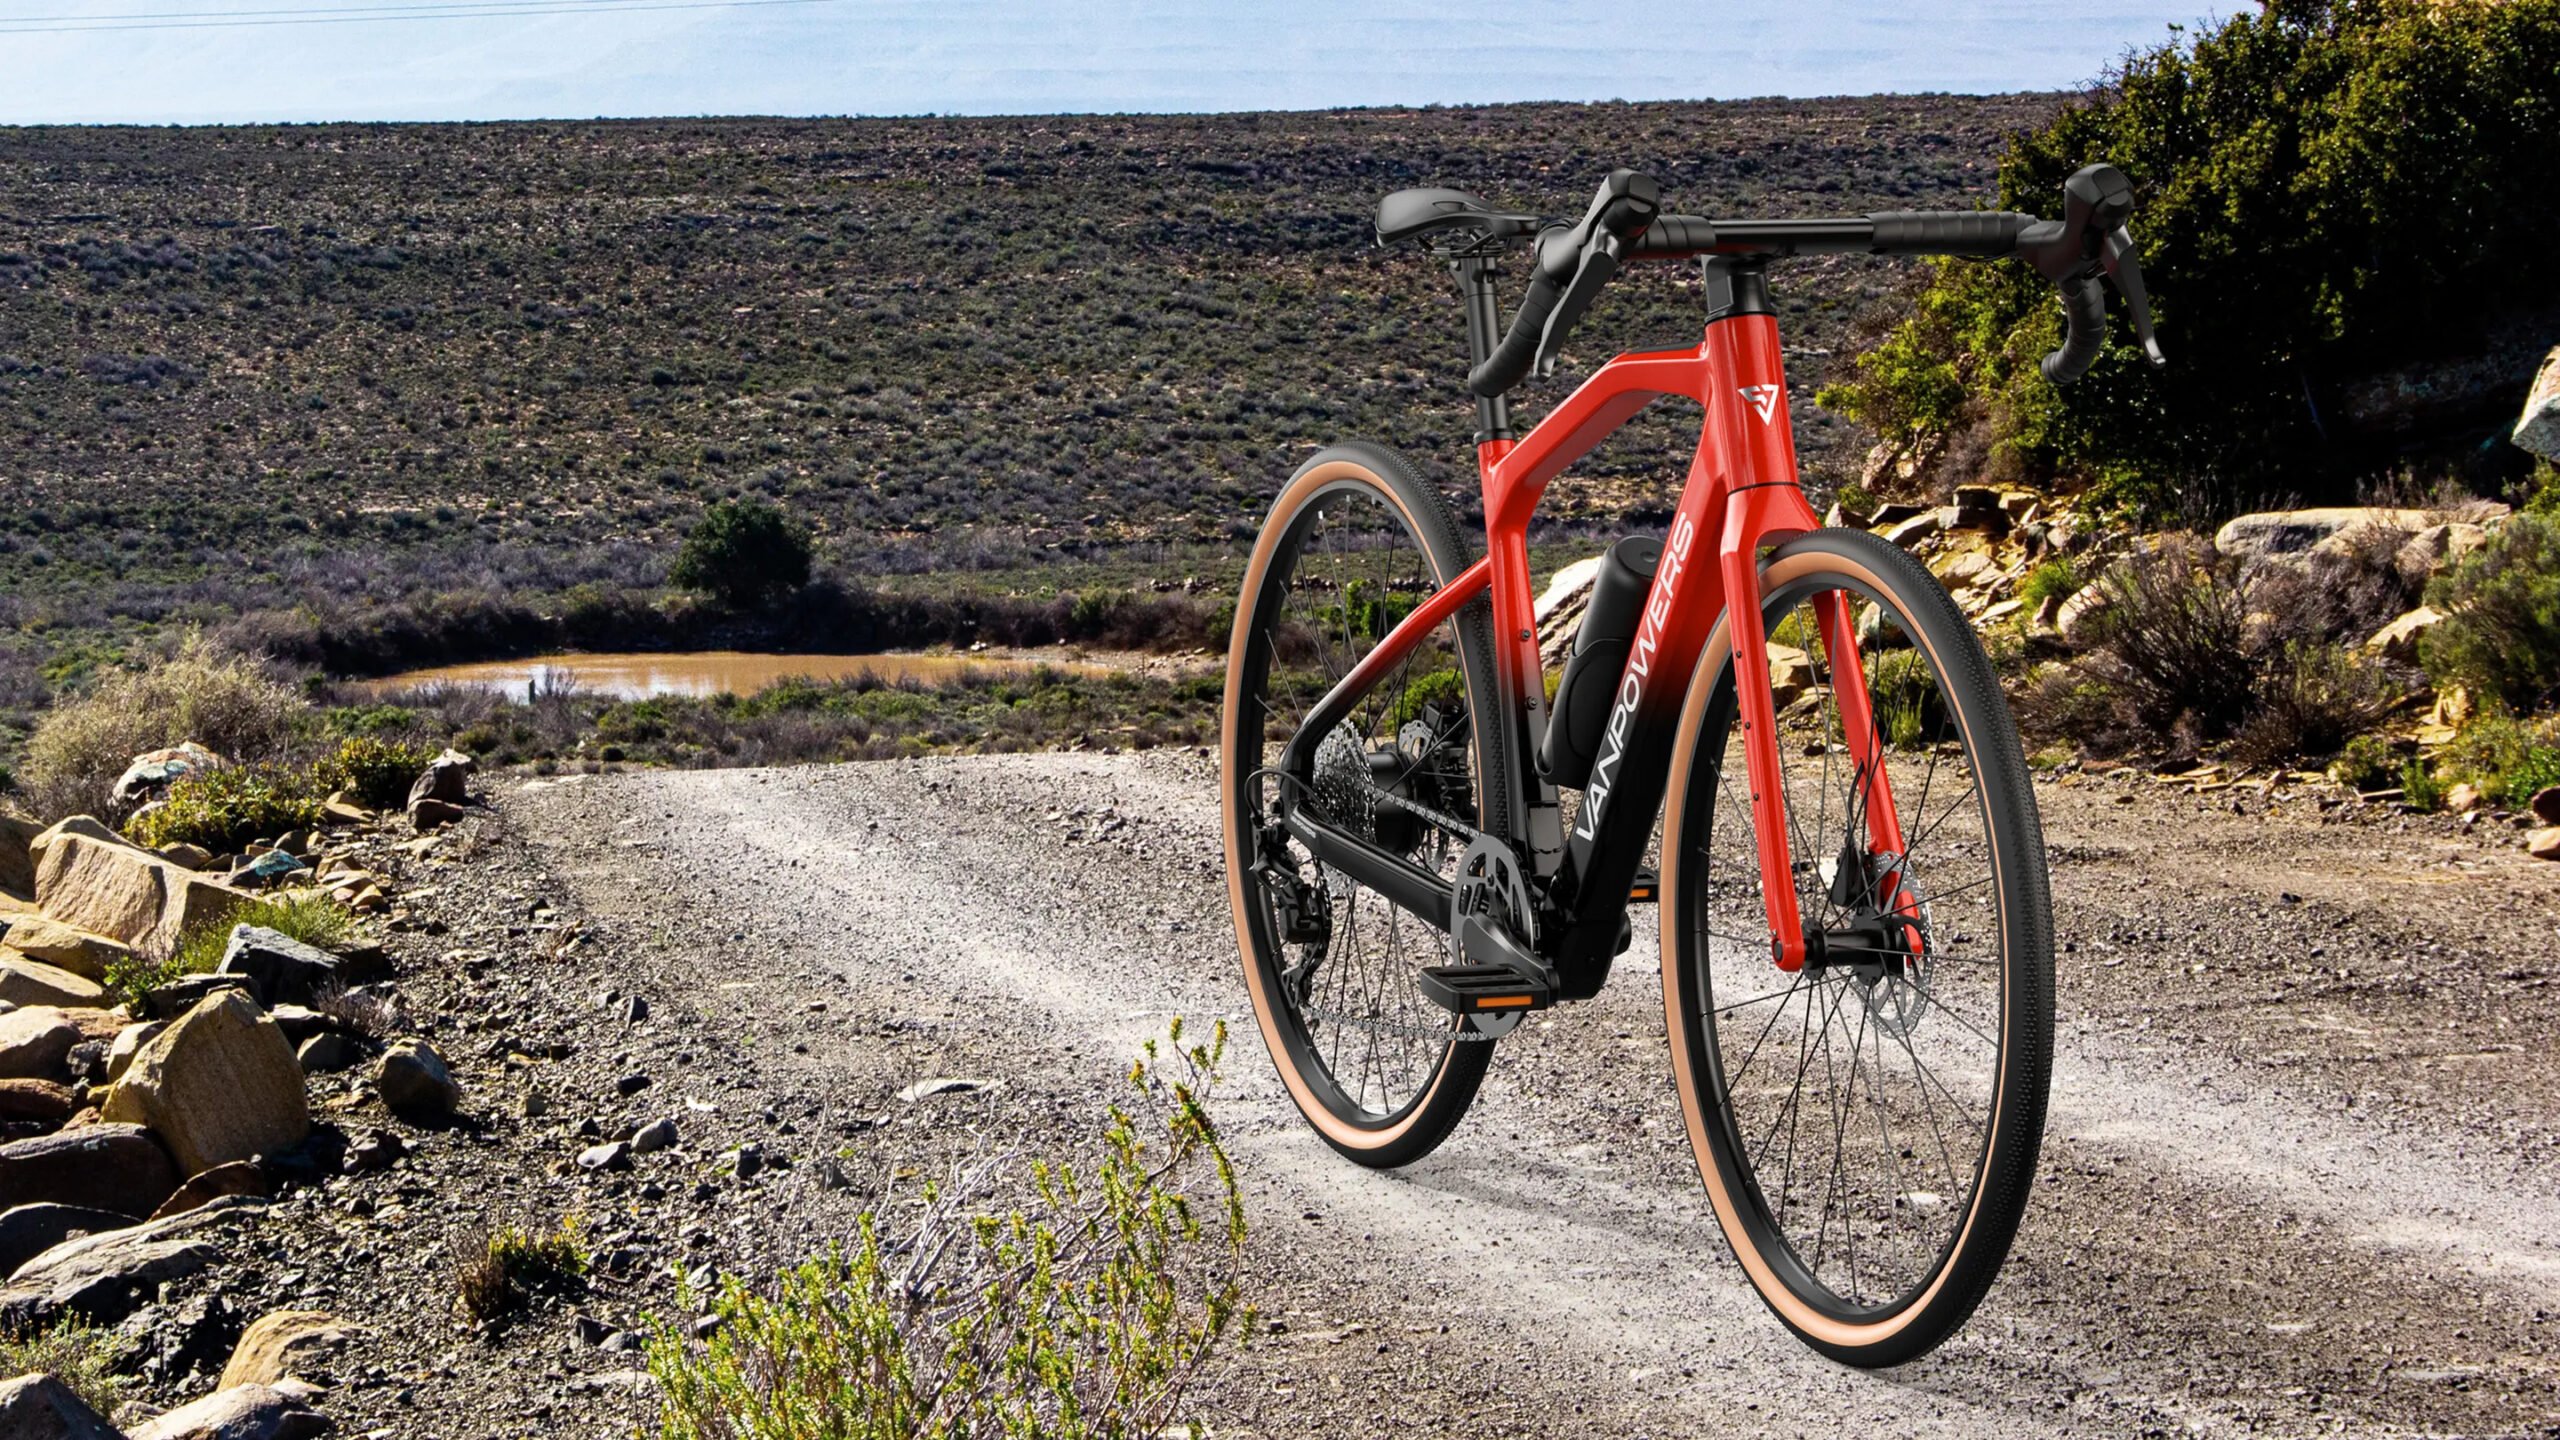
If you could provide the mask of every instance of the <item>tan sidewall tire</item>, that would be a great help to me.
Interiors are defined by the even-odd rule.
[[[1703,652],[1684,707],[1667,790],[1663,834],[1661,957],[1665,1008],[1675,1084],[1694,1155],[1722,1230],[1755,1289],[1778,1317],[1817,1348],[1850,1364],[1892,1364],[1923,1354],[1969,1315],[1989,1282],[1968,1273],[1977,1227],[2002,1226],[1990,1263],[1995,1269],[2006,1251],[2018,1217],[1985,1218],[1996,1204],[2023,1207],[2023,1178],[2013,1197],[1995,1193],[1994,1167],[2025,1126],[2030,1147],[2041,1141],[2044,1075],[2049,1064],[2050,986],[2045,986],[2041,1017],[2020,1013],[2008,984],[2003,984],[2001,1073],[1994,1096],[1986,1163],[1955,1246],[1923,1292],[1889,1316],[1869,1323],[1851,1323],[1814,1309],[1795,1293],[1760,1254],[1744,1218],[1745,1197],[1735,1194],[1716,1160],[1692,1048],[1711,1042],[1682,1002],[1681,939],[1687,890],[1682,870],[1691,781],[1715,686],[1730,654],[1729,628],[1720,622]],[[1762,571],[1764,595],[1812,575],[1834,574],[1894,598],[1903,624],[1939,676],[1973,674],[1980,658],[1944,655],[1944,637],[1931,637],[1910,603],[1911,574],[1884,575],[1884,567],[1829,548],[1797,549],[1782,546]],[[2049,966],[2050,920],[2022,912],[2046,906],[2040,869],[2028,904],[2009,904],[2013,880],[2005,845],[1990,846],[2002,904],[2003,950],[2013,966],[2022,950],[2041,950]],[[1978,766],[2001,745],[2016,758],[2015,729],[1953,704],[1962,744]],[[2033,1104],[2010,1104],[2021,1069],[2033,1071]],[[2041,845],[2029,793],[2025,810],[2030,840]],[[2042,1023],[2043,1042],[2020,1030]],[[2016,783],[2025,784],[2021,761]]]
[[[1407,497],[1384,471],[1396,462],[1390,453],[1363,446],[1328,449],[1299,470],[1274,503],[1241,581],[1222,712],[1221,777],[1222,830],[1230,900],[1241,964],[1264,1043],[1291,1098],[1322,1138],[1339,1151],[1365,1163],[1404,1164],[1427,1153],[1446,1137],[1479,1085],[1492,1045],[1481,1041],[1449,1046],[1422,1093],[1390,1124],[1364,1127],[1337,1114],[1297,1065],[1279,1017],[1286,998],[1276,994],[1254,954],[1253,898],[1246,881],[1247,854],[1240,729],[1250,697],[1244,694],[1250,638],[1276,556],[1298,512],[1324,490],[1350,481],[1392,506],[1431,561],[1436,584],[1446,585],[1467,562],[1443,501],[1436,515],[1417,502],[1439,498],[1409,475],[1400,478],[1419,494]],[[1490,684],[1490,676],[1475,673],[1485,656],[1465,657],[1472,706]],[[1498,759],[1485,757],[1486,727],[1476,724],[1481,775],[1501,774]],[[1504,830],[1495,816],[1486,828]]]

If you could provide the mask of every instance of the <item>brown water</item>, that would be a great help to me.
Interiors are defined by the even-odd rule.
[[[1023,670],[1042,665],[1080,675],[1105,675],[1111,666],[1065,659],[1057,650],[969,654],[894,652],[865,655],[773,654],[726,651],[600,654],[573,653],[428,668],[359,683],[356,688],[375,697],[434,685],[490,689],[520,699],[559,690],[624,699],[754,693],[790,676],[834,681],[868,673],[889,681],[913,678],[928,683],[974,673]]]

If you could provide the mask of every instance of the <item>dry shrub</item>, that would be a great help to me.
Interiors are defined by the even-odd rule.
[[[254,762],[281,758],[296,722],[308,713],[308,706],[293,689],[269,677],[255,660],[221,653],[191,635],[176,654],[144,670],[109,675],[86,694],[58,703],[38,724],[28,741],[21,780],[38,813],[49,818],[79,813],[107,814],[112,807],[112,786],[136,754],[193,740],[233,760]]]

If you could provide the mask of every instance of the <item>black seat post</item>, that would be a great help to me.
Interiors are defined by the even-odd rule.
[[[1459,282],[1465,300],[1469,370],[1482,365],[1494,349],[1500,329],[1499,307],[1494,284],[1495,265],[1490,257],[1468,257],[1452,260],[1450,269]],[[1507,396],[1478,397],[1475,441],[1479,446],[1493,439],[1515,440]]]

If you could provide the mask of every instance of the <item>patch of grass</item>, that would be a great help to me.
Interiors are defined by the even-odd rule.
[[[2061,556],[2041,563],[2030,569],[2020,581],[2017,594],[2031,613],[2047,599],[2066,599],[2080,590],[2086,584],[2073,560],[2067,556]]]
[[[784,1272],[768,1290],[726,1276],[714,1303],[721,1324],[707,1341],[694,1341],[681,1323],[654,1319],[647,1365],[663,1391],[661,1431],[666,1440],[904,1440],[908,1437],[1045,1436],[1124,1440],[1203,1432],[1182,1417],[1182,1396],[1225,1339],[1252,1326],[1240,1289],[1245,1222],[1235,1176],[1204,1106],[1226,1035],[1184,1049],[1178,1020],[1172,1029],[1170,1066],[1152,1040],[1130,1077],[1153,1121],[1146,1125],[1114,1105],[1094,1168],[1035,1164],[1027,1203],[1001,1213],[988,1201],[1003,1172],[993,1159],[962,1170],[950,1185],[931,1192],[912,1236],[897,1244],[883,1239],[880,1215],[865,1216],[858,1241]],[[1196,1195],[1190,1181],[1204,1169],[1214,1180]]]
[[[2404,764],[2400,777],[2404,803],[2417,810],[2432,812],[2442,806],[2447,788],[2423,760],[2413,757]]]
[[[252,901],[214,924],[198,925],[185,933],[173,955],[159,961],[132,954],[110,962],[100,983],[123,1000],[138,1007],[146,992],[186,975],[211,973],[219,966],[235,926],[245,924],[271,929],[325,950],[339,951],[356,938],[357,924],[353,911],[333,900],[317,895],[279,897]]]
[[[65,1319],[46,1329],[0,1338],[0,1373],[13,1377],[36,1372],[51,1374],[100,1415],[111,1415],[130,1393],[132,1383],[112,1371],[118,1339],[112,1331],[97,1328],[75,1319]]]
[[[136,754],[193,740],[234,761],[261,761],[280,757],[295,726],[308,715],[309,705],[292,689],[270,678],[255,661],[220,653],[198,637],[190,636],[175,655],[146,669],[112,673],[83,694],[57,700],[30,734],[21,775],[37,811],[48,816],[112,813],[112,786]]]
[[[463,1247],[457,1279],[457,1304],[465,1317],[485,1325],[512,1315],[540,1299],[573,1295],[582,1288],[589,1262],[581,1221],[575,1215],[565,1218],[556,1230],[544,1233],[507,1225],[490,1231]]]
[[[137,815],[126,827],[127,835],[151,849],[182,842],[199,845],[216,854],[232,852],[253,839],[273,837],[320,822],[327,782],[313,769],[272,765],[237,765],[191,773],[172,783],[163,802]]]

